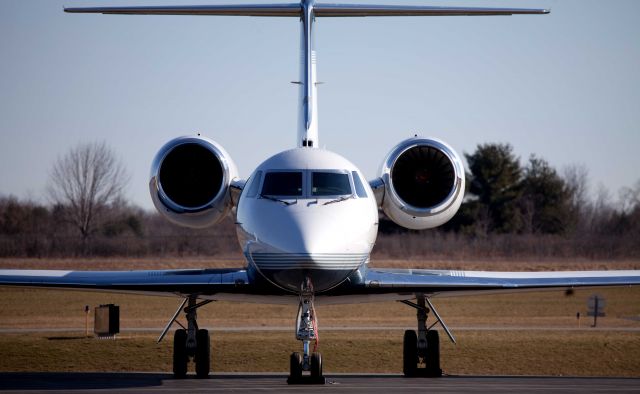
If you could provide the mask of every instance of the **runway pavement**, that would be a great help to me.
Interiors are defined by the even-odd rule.
[[[440,378],[404,378],[398,375],[362,374],[336,374],[327,376],[327,384],[322,386],[290,386],[286,384],[286,376],[281,374],[214,374],[208,379],[200,379],[190,378],[182,380],[174,380],[170,374],[152,373],[0,373],[0,389],[3,393],[16,392],[44,392],[48,393],[65,392],[122,392],[126,393],[147,392],[173,393],[196,392],[228,393],[235,392],[276,392],[335,393],[415,393],[419,392],[440,393],[530,393],[551,392],[574,393],[640,393],[640,378],[525,377],[477,376],[448,376]]]

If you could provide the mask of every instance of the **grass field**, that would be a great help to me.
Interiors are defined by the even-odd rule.
[[[478,332],[460,331],[457,345],[442,341],[442,368],[448,374],[500,375],[626,376],[640,376],[640,341],[637,333],[619,333],[596,331],[575,332],[521,331]],[[0,335],[0,371],[171,371],[171,340],[156,344],[153,335],[123,335],[115,340],[87,339],[75,334]],[[329,331],[322,334],[321,343],[326,373],[341,372],[401,373],[401,345],[402,331]],[[279,332],[262,334],[214,332],[212,336],[212,369],[219,372],[240,372],[261,371],[286,372],[288,368],[288,354],[299,346],[292,333]]]
[[[576,290],[570,297],[562,291],[471,296],[435,299],[433,303],[448,324],[452,326],[533,327],[577,327],[576,313],[581,312],[581,326],[587,326],[592,321],[586,318],[587,298],[595,292],[605,297],[607,304],[605,310],[607,316],[598,320],[598,327],[640,327],[640,322],[632,319],[640,316],[640,288],[636,287]],[[0,288],[0,328],[83,328],[85,323],[84,305],[94,307],[101,304],[114,303],[120,306],[121,328],[163,327],[179,305],[181,300],[175,297],[158,297],[91,292],[14,288]],[[242,304],[226,302],[215,302],[200,309],[198,313],[200,325],[210,327],[277,326],[293,326],[297,305]],[[321,326],[337,327],[342,326],[362,327],[373,326],[413,327],[415,323],[415,313],[413,309],[396,302],[386,302],[351,305],[336,305],[318,306],[317,311]]]
[[[531,375],[640,376],[640,332],[615,331],[616,328],[640,329],[640,288],[623,287],[619,288],[577,290],[570,296],[561,291],[472,296],[436,299],[434,303],[447,323],[454,328],[459,344],[454,346],[442,335],[442,362],[444,371],[451,374],[520,374]],[[105,293],[14,288],[0,288],[0,329],[33,328],[73,328],[70,333],[0,334],[0,371],[170,371],[171,337],[160,344],[154,343],[160,327],[164,326],[179,304],[178,298],[123,295]],[[317,307],[326,372],[400,372],[402,331],[404,327],[415,327],[415,310],[395,302]],[[216,328],[274,326],[291,328],[291,332],[213,332],[213,369],[217,371],[287,371],[288,354],[300,346],[292,336],[296,305],[269,305],[216,302],[203,307],[198,313],[200,326]],[[38,264],[38,260],[0,261],[1,268],[119,269],[166,268],[239,265],[233,261],[209,263],[203,260],[155,262],[144,259],[131,261],[90,261],[64,260],[47,262],[45,268]],[[116,340],[85,339],[83,335],[85,305],[94,306],[106,303],[117,303],[121,309],[121,328],[155,328],[156,332],[135,334],[126,331]],[[580,330],[570,330],[577,327],[576,312],[586,315],[586,299],[595,292],[607,298],[606,317],[599,319],[598,324],[604,331],[589,329],[591,320],[583,317]],[[548,263],[559,269],[597,269],[601,263]],[[634,268],[637,262],[616,263],[614,268]],[[520,270],[538,269],[538,265],[519,263]],[[332,330],[322,331],[323,327],[351,327],[346,331]],[[490,269],[505,269],[504,263],[496,262]],[[468,328],[499,328],[495,332]],[[386,327],[372,331],[371,327]]]

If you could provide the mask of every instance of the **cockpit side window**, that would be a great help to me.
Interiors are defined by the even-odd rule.
[[[353,179],[356,192],[357,196],[360,198],[366,198],[368,197],[366,191],[366,190],[359,175],[357,171],[353,171],[352,174]]]
[[[263,184],[262,193],[263,195],[278,196],[293,196],[297,197],[302,195],[303,188],[302,187],[303,181],[302,172],[269,172],[265,174],[265,179]]]
[[[262,175],[262,171],[256,171],[256,172],[249,180],[246,197],[249,198],[255,198],[258,192]]]
[[[330,196],[351,195],[352,193],[351,186],[348,173],[332,172],[321,172],[317,171],[312,173],[312,183],[311,196]]]

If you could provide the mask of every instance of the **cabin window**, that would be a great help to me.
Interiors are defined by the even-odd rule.
[[[330,172],[312,172],[312,187],[311,192],[312,196],[327,196],[350,195],[352,194],[352,192],[348,173]]]
[[[249,179],[248,184],[246,187],[247,189],[247,193],[246,197],[250,198],[254,198],[257,194],[259,189],[260,182],[262,177],[262,171],[258,171]]]
[[[357,172],[358,171],[353,171],[352,174],[355,188],[357,196],[361,198],[366,198],[367,196],[366,190],[362,182],[360,177]]]
[[[281,196],[302,196],[302,172],[270,172],[265,174],[265,178],[262,190],[262,195]]]

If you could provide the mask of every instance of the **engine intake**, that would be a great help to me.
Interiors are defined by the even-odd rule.
[[[225,150],[215,142],[207,138],[198,136],[186,136],[174,139],[165,144],[156,155],[152,164],[150,184],[150,191],[152,199],[158,211],[171,221],[182,226],[201,228],[215,224],[227,214],[232,205],[229,189],[231,181],[237,177],[237,168]]]
[[[441,140],[416,137],[404,141],[394,147],[384,160],[381,171],[381,179],[384,185],[384,194],[381,204],[382,208],[386,215],[396,223],[404,227],[417,230],[436,227],[448,221],[458,211],[464,195],[464,168],[462,162],[456,152]]]

